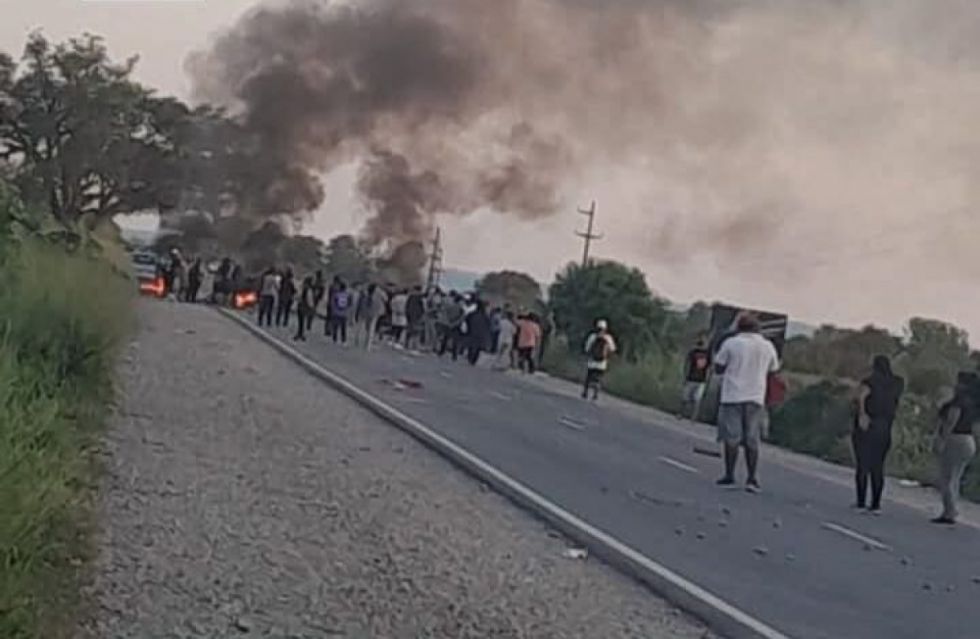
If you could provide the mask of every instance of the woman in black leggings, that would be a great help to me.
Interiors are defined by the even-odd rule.
[[[867,504],[867,486],[870,478],[872,493],[869,510],[874,513],[880,512],[884,481],[884,468],[887,454],[891,445],[891,431],[901,396],[904,390],[904,380],[893,373],[889,359],[882,355],[874,357],[872,374],[861,382],[852,435],[852,441],[856,464],[856,507],[864,509]]]

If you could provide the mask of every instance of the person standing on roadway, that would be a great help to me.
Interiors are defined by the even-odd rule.
[[[717,419],[718,439],[724,446],[725,475],[716,483],[723,486],[734,485],[735,479],[734,474],[740,447],[745,448],[747,471],[746,490],[757,493],[760,489],[757,472],[761,434],[767,423],[766,397],[768,378],[779,370],[779,359],[774,345],[760,333],[760,321],[755,315],[746,313],[739,317],[737,324],[738,333],[724,341],[715,359],[715,371],[722,376],[721,401]]]
[[[279,276],[274,267],[270,267],[265,272],[261,278],[259,287],[258,322],[259,326],[271,326],[273,322],[273,318],[276,304],[276,296],[278,292],[280,280]]]
[[[966,468],[978,452],[973,430],[980,421],[980,378],[974,373],[962,372],[958,375],[957,386],[953,399],[943,406],[940,412],[940,423],[934,447],[939,461],[940,473],[940,487],[942,495],[943,510],[940,516],[932,520],[933,523],[949,525],[955,524],[958,514],[957,505],[962,477]]]
[[[514,341],[517,331],[517,327],[514,321],[514,317],[512,312],[508,310],[503,313],[500,318],[498,324],[499,335],[498,333],[496,356],[494,362],[494,370],[506,371],[513,367],[513,347]]]
[[[584,350],[588,357],[585,380],[582,395],[582,399],[587,399],[591,389],[593,402],[598,399],[602,379],[608,367],[609,359],[616,351],[616,343],[609,331],[607,320],[601,319],[596,322],[594,331],[590,333],[586,340]]]
[[[865,509],[869,477],[872,491],[870,511],[876,514],[880,512],[882,495],[884,487],[884,468],[887,455],[891,445],[891,432],[905,384],[903,378],[894,374],[888,357],[880,354],[873,359],[872,374],[861,382],[857,403],[857,412],[852,433],[852,441],[855,458],[856,476],[856,508]]]
[[[346,283],[338,279],[333,295],[329,301],[330,332],[333,343],[340,343],[346,346],[347,340],[347,335],[348,315],[350,311],[351,303],[351,293],[348,291]]]
[[[357,335],[358,342],[367,350],[371,350],[376,335],[377,323],[387,310],[387,295],[381,287],[372,283],[368,287],[365,293],[361,296],[357,313],[358,328]]]
[[[297,308],[297,331],[294,337],[294,341],[306,341],[305,333],[308,327],[308,319],[314,314],[315,304],[315,296],[313,280],[311,276],[307,275],[302,281]]]
[[[687,354],[685,362],[685,380],[683,388],[681,413],[683,417],[693,421],[697,419],[700,413],[700,407],[705,392],[711,361],[711,355],[708,349],[706,337],[700,336],[694,346]]]
[[[518,319],[517,326],[518,366],[524,373],[532,374],[536,372],[536,366],[535,355],[541,341],[541,328],[531,314],[524,314]]]
[[[277,327],[288,327],[292,313],[293,302],[296,292],[296,288],[293,273],[291,269],[287,268],[280,282],[277,294],[277,307],[275,321]]]

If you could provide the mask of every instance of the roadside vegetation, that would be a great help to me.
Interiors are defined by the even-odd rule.
[[[0,182],[0,421],[0,636],[6,639],[70,636],[72,614],[90,550],[88,539],[91,499],[97,471],[95,447],[112,393],[111,375],[117,348],[128,327],[132,285],[110,263],[96,238],[69,233],[72,240],[65,243],[63,233],[43,233],[44,216],[27,212],[9,186]]]

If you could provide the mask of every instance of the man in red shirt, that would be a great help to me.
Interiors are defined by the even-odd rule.
[[[535,353],[540,343],[542,334],[541,326],[536,320],[533,314],[524,314],[517,320],[518,334],[517,338],[518,354],[518,365],[521,370],[528,373],[534,373],[536,370]]]

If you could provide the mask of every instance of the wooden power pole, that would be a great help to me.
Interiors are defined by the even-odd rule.
[[[594,233],[594,222],[596,211],[596,202],[592,201],[590,208],[585,210],[578,209],[579,213],[588,217],[587,228],[585,232],[575,232],[578,236],[584,238],[584,249],[582,267],[587,267],[589,263],[591,243],[592,241],[602,239],[602,235]]]

